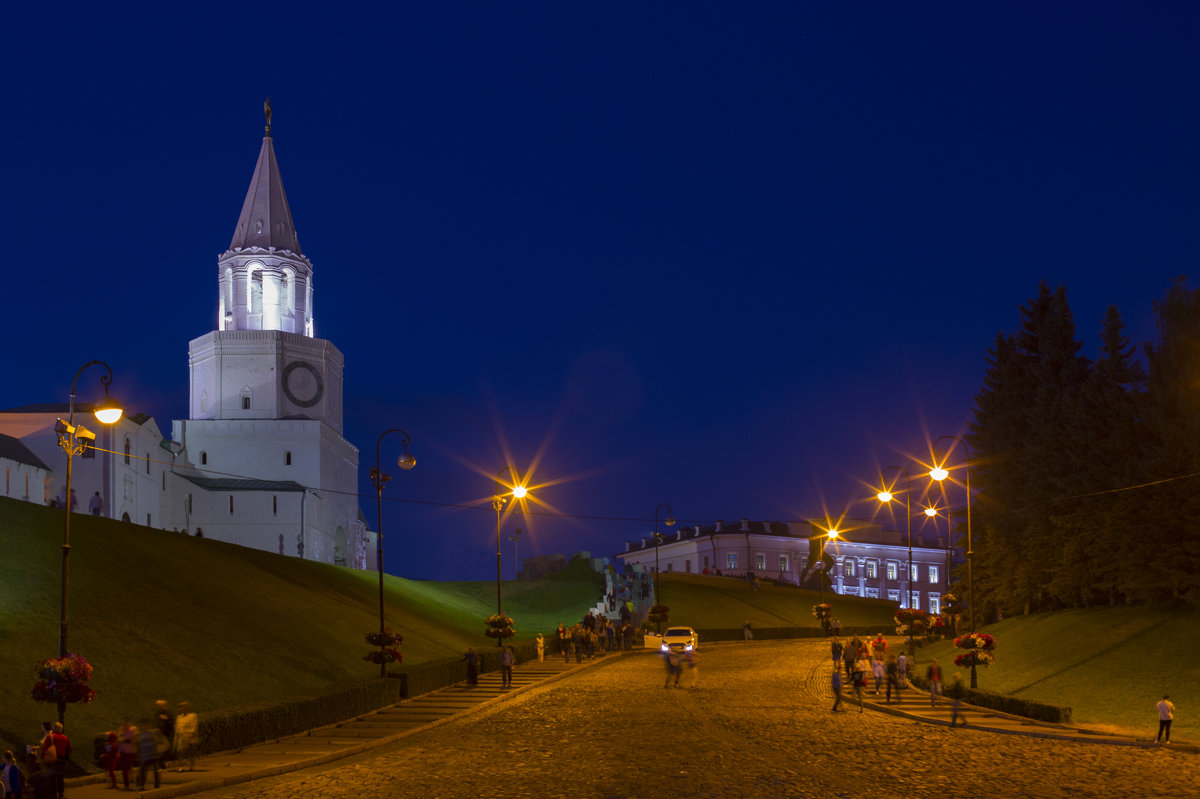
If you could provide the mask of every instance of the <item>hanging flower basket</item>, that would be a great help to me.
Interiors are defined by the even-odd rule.
[[[57,703],[90,703],[97,693],[85,683],[91,679],[93,671],[91,664],[81,655],[69,654],[65,657],[39,661],[34,673],[39,677],[32,690],[34,700]]]
[[[362,659],[377,664],[388,664],[402,661],[402,654],[399,650],[399,646],[404,639],[390,628],[385,628],[384,633],[374,632],[366,634],[365,638],[366,642],[377,649],[366,654]]]
[[[915,636],[922,636],[928,631],[930,623],[930,614],[920,609],[902,608],[895,611],[894,620],[897,626],[897,634],[906,635],[911,634]]]
[[[669,607],[664,605],[655,605],[650,608],[647,617],[648,621],[655,624],[669,624]]]
[[[968,650],[955,658],[955,665],[964,667],[977,666],[991,666],[995,660],[993,652],[995,648],[995,641],[992,636],[981,633],[970,633],[955,639],[954,644],[956,648]]]
[[[511,617],[504,614],[497,614],[485,618],[485,636],[492,638],[503,639],[515,636],[514,621]]]
[[[832,616],[832,609],[830,605],[826,603],[822,603],[813,606],[812,613],[813,616],[823,623],[830,620]]]

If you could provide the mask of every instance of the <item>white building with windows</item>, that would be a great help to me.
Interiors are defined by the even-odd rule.
[[[50,468],[31,450],[19,439],[10,435],[0,434],[0,470],[3,474],[2,496],[29,502],[44,503],[50,500]]]
[[[883,529],[877,522],[845,520],[835,541],[829,542],[822,522],[754,522],[744,519],[733,524],[720,521],[711,526],[660,529],[657,554],[653,534],[627,543],[625,551],[614,556],[636,571],[654,571],[656,560],[662,570],[741,577],[753,574],[760,578],[816,588],[820,569],[828,569],[831,589],[835,594],[883,599],[935,613],[941,611],[941,598],[947,591],[951,550],[945,539],[914,534],[911,543],[911,571],[908,575],[910,550],[904,534]],[[819,559],[824,546],[825,560]]]
[[[189,342],[189,419],[173,421],[171,440],[165,441],[152,417],[129,412],[113,427],[87,422],[96,435],[96,448],[75,457],[72,480],[79,511],[86,513],[93,494],[99,492],[105,517],[207,537],[282,554],[361,568],[374,566],[374,540],[361,515],[357,497],[358,449],[343,437],[343,355],[331,342],[314,337],[313,266],[301,250],[275,155],[268,116],[266,132],[229,248],[217,258],[216,329]],[[54,422],[69,415],[66,403],[23,407],[0,412],[0,429],[43,462],[41,469],[6,457],[10,487],[15,473],[20,498],[46,504],[65,492],[65,452],[58,446]],[[92,416],[89,404],[76,403],[76,420]]]

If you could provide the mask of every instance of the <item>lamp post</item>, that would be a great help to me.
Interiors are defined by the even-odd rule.
[[[522,528],[517,528],[513,535],[509,536],[508,540],[514,544],[514,580],[519,579],[519,561],[518,550],[519,542],[522,532]]]
[[[496,540],[497,588],[497,615],[502,615],[501,568],[501,512],[507,502],[502,491],[504,485],[501,477],[507,472],[511,472],[513,483],[510,494],[517,499],[523,499],[527,494],[527,489],[521,482],[521,478],[517,469],[509,464],[498,471],[495,480],[495,493],[493,497],[493,507],[496,513]],[[497,637],[497,645],[501,647],[503,639]]]
[[[909,473],[904,468],[897,466],[889,466],[881,471],[881,475],[890,470],[895,470],[904,475],[906,483],[905,498],[905,504],[907,547],[907,572],[905,584],[906,588],[905,600],[902,606],[908,606],[911,610],[912,584],[911,506],[911,479]],[[908,640],[910,660],[915,654],[915,645],[912,632],[912,624],[910,620]],[[890,502],[895,496],[885,488],[876,495],[881,502]]]
[[[940,482],[946,478],[949,474],[936,459],[936,448],[938,443],[944,440],[950,440],[962,446],[965,456],[963,464],[965,475],[967,530],[967,547],[969,624],[971,633],[975,633],[975,603],[973,591],[973,550],[971,516],[971,497],[969,464],[970,460],[970,452],[965,442],[955,436],[942,436],[934,442],[933,449],[935,453],[935,466],[929,473],[931,478]]]
[[[391,433],[399,433],[403,442],[403,453],[398,457],[397,465],[405,471],[411,470],[416,465],[416,458],[407,451],[412,439],[402,430],[394,428],[386,431],[378,437],[376,451],[376,465],[370,471],[371,482],[377,493],[377,565],[379,588],[379,631],[381,652],[385,649],[384,638],[386,634],[384,600],[382,497],[383,488],[391,478],[381,470],[381,445],[384,438]],[[386,678],[386,661],[380,659],[381,678]]]
[[[654,605],[661,605],[659,585],[659,576],[660,572],[659,563],[659,548],[660,538],[658,530],[659,511],[665,508],[667,513],[664,524],[669,527],[673,526],[675,522],[670,504],[665,502],[660,504],[655,508],[654,527],[655,553],[656,559],[655,582],[655,590]],[[656,622],[656,632],[661,634],[661,622]]]
[[[824,561],[825,547],[827,543],[832,542],[838,538],[839,531],[835,529],[828,529],[825,534],[817,537],[819,549],[818,560],[818,567],[820,574],[818,579],[820,602],[824,605],[824,590],[825,568]]]
[[[92,411],[99,422],[110,425],[121,419],[123,411],[109,396],[109,388],[113,379],[111,367],[102,361],[94,360],[79,368],[73,379],[70,390],[68,420],[57,419],[55,427],[59,444],[66,453],[67,461],[64,503],[66,508],[62,549],[59,648],[58,657],[65,658],[68,654],[68,602],[70,535],[70,521],[72,510],[72,494],[73,456],[81,453],[89,446],[94,446],[95,434],[83,426],[74,424],[74,414],[77,382],[81,374],[90,366],[99,365],[106,369],[107,374],[99,379],[105,390],[105,399]],[[58,703],[58,719],[61,724],[65,721],[65,701],[60,699]]]

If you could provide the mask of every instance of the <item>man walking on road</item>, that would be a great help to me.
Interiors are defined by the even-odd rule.
[[[931,707],[935,706],[936,698],[942,696],[942,680],[940,667],[936,658],[932,659],[926,674],[929,684]]]

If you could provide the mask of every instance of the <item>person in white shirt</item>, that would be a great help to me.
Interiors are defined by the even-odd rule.
[[[1169,743],[1170,729],[1175,708],[1173,704],[1169,700],[1169,694],[1164,694],[1163,698],[1156,706],[1158,711],[1159,721],[1159,731],[1156,739],[1156,743]]]

